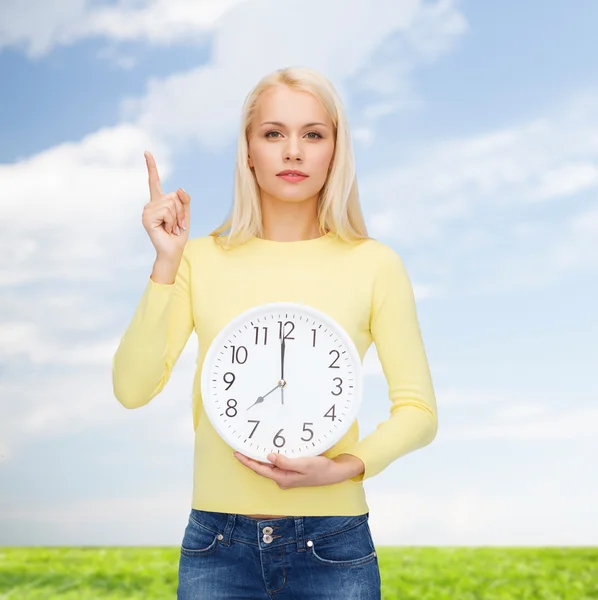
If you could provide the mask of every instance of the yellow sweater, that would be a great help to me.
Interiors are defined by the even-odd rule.
[[[437,430],[437,408],[431,376],[419,326],[411,283],[400,256],[390,247],[374,239],[353,243],[343,242],[332,232],[318,238],[293,242],[278,242],[255,237],[233,250],[221,250],[210,235],[187,241],[174,284],[158,284],[149,277],[141,299],[113,357],[112,370],[115,397],[125,408],[137,408],[149,403],[164,387],[193,330],[197,335],[198,357],[192,392],[193,427],[195,432],[192,507],[203,510],[247,514],[304,515],[358,515],[369,511],[362,481],[377,474],[398,458],[433,441]],[[330,458],[345,452],[358,457],[365,463],[365,473],[333,485],[280,489],[275,482],[252,471],[233,456],[231,448],[218,436],[203,409],[200,385],[203,360],[214,337],[234,316],[256,305],[276,301],[302,302],[329,314],[349,333],[362,359],[373,341],[388,385],[389,417],[377,425],[377,429],[360,440],[357,418],[340,441],[323,454]],[[367,396],[361,406],[367,410]]]

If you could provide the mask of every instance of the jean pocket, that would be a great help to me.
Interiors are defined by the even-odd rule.
[[[363,565],[376,560],[377,555],[367,520],[356,526],[346,530],[309,540],[308,545],[311,556],[320,564],[331,566],[342,566],[347,567]]]
[[[180,549],[181,554],[185,556],[192,557],[206,556],[212,554],[216,549],[221,538],[220,534],[204,526],[192,516],[190,516],[186,527]]]

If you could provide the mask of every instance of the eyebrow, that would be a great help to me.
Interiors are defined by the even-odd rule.
[[[283,123],[275,121],[269,121],[261,123],[261,126],[269,124],[274,125],[281,127],[286,127]],[[319,122],[312,122],[304,125],[304,127],[309,127],[313,126],[318,125],[325,127],[327,127],[326,124]]]

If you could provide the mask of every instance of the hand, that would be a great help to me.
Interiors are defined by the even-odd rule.
[[[179,260],[189,236],[190,216],[190,196],[181,187],[175,192],[163,194],[156,164],[151,153],[145,152],[150,192],[150,200],[144,207],[142,217],[142,223],[148,234],[156,250],[158,257],[174,261]]]
[[[251,405],[245,410],[247,410],[256,404],[263,402],[265,398],[266,397],[281,385],[280,381],[275,387],[263,396],[258,396],[257,400]]]
[[[342,454],[330,459],[321,455],[316,457],[290,458],[280,454],[270,454],[266,457],[274,464],[263,463],[250,458],[238,452],[233,452],[234,456],[243,464],[258,474],[275,481],[280,489],[285,490],[289,488],[335,484],[354,477],[364,471],[364,464],[359,458],[349,454]]]

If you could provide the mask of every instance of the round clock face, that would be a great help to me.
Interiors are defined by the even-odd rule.
[[[269,453],[280,453],[290,457],[317,456],[333,446],[347,431],[356,417],[362,397],[362,366],[359,354],[351,338],[341,326],[328,315],[308,305],[288,302],[276,302],[253,307],[231,320],[215,337],[206,354],[201,373],[201,392],[205,411],[216,431],[232,448],[254,459],[265,462]]]

